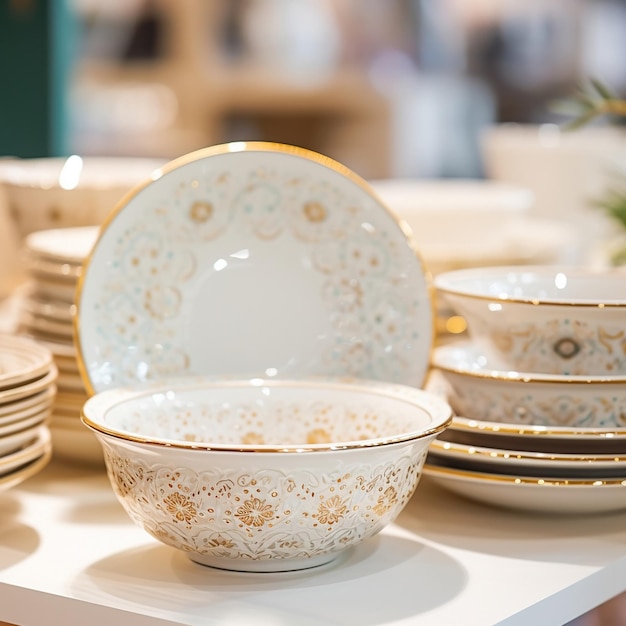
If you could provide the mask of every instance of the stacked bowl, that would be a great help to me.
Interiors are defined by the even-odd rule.
[[[495,505],[547,512],[595,512],[626,509],[626,274],[620,271],[544,266],[507,266],[458,270],[437,275],[434,282],[437,294],[467,320],[469,338],[437,346],[433,353],[429,388],[445,395],[456,413],[452,426],[431,446],[426,472],[442,486],[467,497]]]
[[[300,148],[260,142],[239,142],[198,151],[167,164],[125,198],[107,218],[85,263],[78,283],[74,323],[79,369],[90,398],[83,407],[83,423],[99,438],[112,488],[131,518],[159,541],[182,551],[197,563],[234,570],[255,571],[295,570],[327,563],[391,523],[412,496],[420,477],[430,442],[451,422],[451,408],[441,397],[421,389],[427,374],[434,335],[430,281],[408,233],[361,178],[327,157]]]
[[[74,342],[72,318],[74,310],[74,297],[83,262],[97,238],[98,226],[83,226],[36,231],[27,235],[24,241],[24,259],[27,281],[23,288],[20,300],[19,333],[35,340],[51,352],[58,371],[57,390],[54,400],[50,425],[55,455],[70,460],[102,464],[102,455],[96,441],[82,426],[79,419],[81,408],[88,396],[79,372]]]
[[[56,389],[55,384],[57,371],[50,352],[38,344],[25,338],[8,335],[0,335],[0,490],[14,486],[43,469],[50,459],[51,451],[51,438],[48,425]]]

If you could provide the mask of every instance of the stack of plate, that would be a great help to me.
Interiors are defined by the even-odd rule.
[[[431,445],[424,473],[445,489],[467,498],[491,505],[534,512],[557,513],[599,513],[626,509],[626,429],[613,427],[575,427],[512,423],[503,412],[502,421],[455,416],[452,425]],[[454,392],[440,376],[444,372],[434,369],[426,389],[443,394],[455,408]],[[434,361],[442,365],[448,358],[445,353],[455,346],[436,348]],[[518,385],[527,385],[521,378]]]
[[[51,425],[55,455],[80,460],[101,460],[98,445],[89,445],[94,439],[79,422],[80,410],[88,397],[79,372],[73,335],[74,294],[83,263],[97,238],[98,227],[74,227],[33,232],[25,238],[25,264],[29,279],[22,298],[19,324],[20,332],[32,338],[50,350],[58,369],[57,392],[53,406]]]
[[[626,509],[626,357],[624,350],[626,300],[619,299],[625,278],[623,274],[571,268],[511,267],[455,271],[435,278],[437,290],[455,303],[469,322],[469,338],[439,346],[433,352],[429,390],[444,394],[458,416],[430,448],[425,474],[441,486],[464,497],[497,506],[545,513],[598,513]]]
[[[48,425],[56,389],[55,385],[57,370],[51,353],[44,347],[26,338],[9,335],[0,335],[0,489],[6,489],[15,485],[38,472],[48,463],[51,455],[51,436]]]

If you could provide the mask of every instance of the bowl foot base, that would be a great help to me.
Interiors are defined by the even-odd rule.
[[[290,559],[265,559],[261,560],[241,559],[231,559],[198,554],[190,554],[188,555],[191,560],[201,565],[220,569],[245,572],[279,572],[301,570],[320,566],[328,563],[334,560],[338,556],[337,552],[310,558]]]

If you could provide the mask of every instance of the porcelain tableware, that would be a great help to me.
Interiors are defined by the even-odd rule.
[[[51,446],[46,448],[42,455],[30,462],[0,477],[0,491],[4,491],[12,488],[22,483],[31,477],[42,471],[48,464],[52,456],[52,451]]]
[[[626,375],[626,273],[618,270],[545,266],[504,266],[498,267],[462,269],[437,275],[433,280],[437,295],[467,321],[469,335],[496,369],[573,376],[605,376]]]
[[[481,237],[487,229],[498,231],[529,213],[534,200],[533,193],[524,187],[488,180],[465,180],[461,179],[443,180],[392,179],[371,180],[372,188],[390,208],[411,227],[420,249],[428,250],[430,246],[445,243],[452,245],[462,245],[469,240]]]
[[[57,389],[55,385],[58,371],[54,363],[49,370],[44,375],[20,385],[0,390],[0,406],[18,400],[22,400],[51,388]]]
[[[0,457],[0,477],[5,476],[43,456],[47,452],[51,449],[51,437],[47,426],[41,426],[36,430],[34,439],[19,449]]]
[[[49,371],[53,366],[53,357],[49,350],[37,343],[24,337],[5,334],[0,334],[0,391],[13,387],[17,387],[40,377]]]
[[[47,423],[49,421],[52,411],[51,407],[47,407],[43,409],[19,420],[15,422],[0,424],[0,438],[29,428],[33,426]]]
[[[36,440],[39,432],[42,427],[42,423],[37,423],[35,424],[10,434],[4,435],[0,437],[0,458],[5,455],[10,454],[31,443]]]
[[[83,407],[83,421],[99,438],[113,489],[132,520],[162,542],[179,549],[201,564],[242,571],[274,571],[302,569],[329,562],[345,549],[377,533],[401,512],[417,486],[430,441],[450,423],[451,409],[440,397],[415,388],[372,381],[326,380],[216,380],[189,377],[174,383],[154,383],[148,389],[120,388],[95,394]]]
[[[497,443],[492,446],[480,446],[441,439],[437,439],[430,444],[429,457],[440,459],[467,469],[477,469],[481,468],[485,471],[498,473],[499,470],[524,474],[527,470],[543,472],[547,475],[569,472],[580,477],[590,477],[592,472],[606,472],[605,477],[609,476],[609,472],[621,472],[626,478],[626,448],[622,455],[614,454],[589,454],[565,453],[519,450],[495,447]]]
[[[460,341],[437,347],[433,352],[432,363],[447,384],[447,397],[456,412],[464,417],[485,421],[504,422],[511,424],[553,427],[557,426],[572,428],[599,428],[618,431],[626,429],[626,376],[574,376],[543,374],[496,369],[489,366],[489,361],[471,341]]]
[[[82,271],[76,299],[75,338],[86,387],[92,392],[185,374],[256,376],[287,378],[314,375],[347,375],[420,386],[425,379],[434,332],[430,280],[404,229],[361,178],[327,157],[295,147],[259,142],[241,142],[208,148],[177,159],[161,169],[120,203],[106,221]]]
[[[30,260],[50,263],[59,266],[68,266],[70,270],[80,267],[92,248],[98,236],[99,226],[84,226],[53,229],[32,232],[24,239],[24,246]],[[143,178],[136,182],[141,182]]]
[[[20,236],[24,237],[36,231],[66,227],[77,227],[99,225],[119,200],[130,190],[163,164],[162,160],[133,157],[102,157],[72,155],[68,157],[30,158],[4,160],[0,167],[0,183],[5,191],[11,213]]]
[[[14,414],[42,404],[50,403],[54,398],[56,391],[56,387],[52,385],[46,387],[41,391],[29,395],[23,398],[0,403],[0,419],[7,418]]]
[[[504,508],[534,514],[538,513],[563,515],[576,514],[594,514],[616,512],[626,509],[626,480],[620,478],[602,479],[564,479],[506,475],[445,467],[430,464],[426,464],[423,471],[426,477],[447,490],[464,498],[499,508]]]

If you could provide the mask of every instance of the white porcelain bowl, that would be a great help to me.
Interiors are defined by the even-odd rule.
[[[220,568],[245,571],[277,571],[302,569],[328,563],[341,552],[375,534],[396,518],[413,494],[420,477],[429,443],[451,422],[451,409],[444,400],[423,390],[377,382],[321,381],[236,380],[219,382],[203,378],[157,383],[148,388],[119,388],[98,393],[85,403],[82,420],[100,439],[109,476],[116,495],[131,518],[155,538],[186,553],[195,562]]]
[[[505,183],[485,180],[462,180],[383,179],[370,182],[373,188],[390,209],[409,224],[419,245],[428,247],[444,244],[465,244],[474,237],[484,236],[486,231],[499,228],[529,213],[534,200],[532,192],[524,187]]]
[[[613,187],[619,179],[617,171],[626,153],[626,132],[617,126],[592,126],[572,132],[565,131],[555,124],[496,124],[486,128],[481,139],[481,149],[486,173],[489,179],[522,186],[533,191],[535,199],[532,209],[532,215],[560,221],[577,232],[577,241],[571,252],[573,262],[586,262],[595,249],[616,227],[617,222],[610,220],[605,212],[594,206],[594,200],[605,196],[607,189]]]
[[[446,396],[456,413],[466,418],[510,424],[585,428],[626,429],[626,376],[573,376],[542,374],[503,370],[491,367],[488,360],[468,341],[436,347],[433,353],[432,364],[447,383]]]
[[[494,368],[529,372],[568,375],[626,375],[626,271],[546,266],[504,266],[498,267],[464,269],[440,274],[433,279],[437,296],[466,320],[469,334]]]
[[[10,212],[15,222],[19,236],[23,237],[35,231],[55,228],[99,225],[126,193],[148,178],[163,162],[157,159],[134,157],[81,157],[74,155],[67,158],[56,157],[24,159],[8,159],[0,162],[0,184],[4,189]]]

